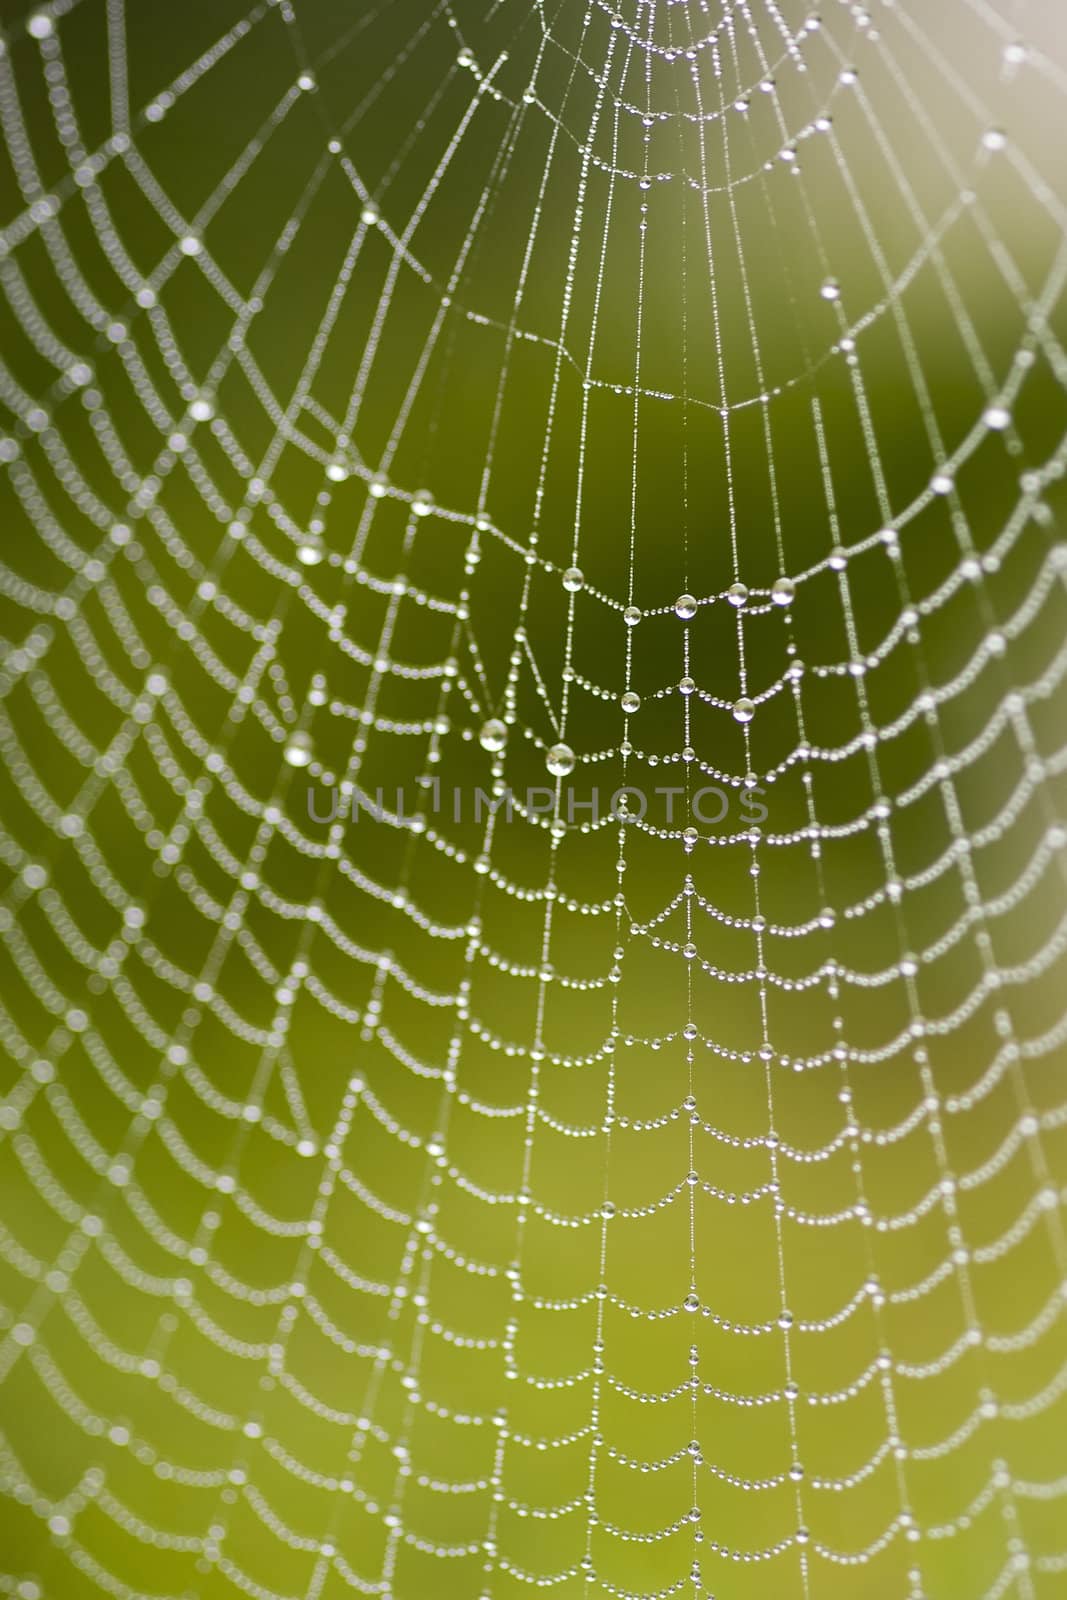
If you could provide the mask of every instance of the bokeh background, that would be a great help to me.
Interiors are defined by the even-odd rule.
[[[692,1594],[719,1600],[950,1599],[1067,1594],[1064,1419],[1063,728],[1067,29],[1051,3],[737,4],[423,3],[64,0],[41,11],[8,0],[0,59],[3,751],[0,1592],[18,1596],[486,1597]],[[474,793],[493,784],[607,798],[622,784],[684,792],[628,826],[475,818]],[[343,784],[384,799],[387,815],[324,822]],[[683,838],[702,783],[730,793],[726,817]],[[544,754],[562,739],[577,763],[557,787]],[[768,814],[754,833],[739,797],[754,779]]]

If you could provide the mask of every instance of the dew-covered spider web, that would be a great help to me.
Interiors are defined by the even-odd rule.
[[[0,941],[0,1593],[24,1600],[291,1600],[693,1596],[701,1600],[1052,1600],[1067,1593],[1067,918],[1066,784],[1067,23],[1056,0],[719,0],[192,0],[9,0],[0,45],[0,588]]]

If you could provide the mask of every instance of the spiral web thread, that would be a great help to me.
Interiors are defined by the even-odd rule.
[[[964,0],[871,4],[579,4],[193,7],[149,57],[143,19],[122,0],[64,0],[9,20],[0,61],[5,171],[4,569],[2,1390],[7,1595],[516,1595],[1051,1596],[1064,1593],[1064,1246],[1063,955],[1063,547],[1057,543],[1067,363],[1059,336],[1067,231],[1043,132],[1063,116],[1067,74],[1040,15]],[[679,786],[674,813],[565,822],[568,782]],[[428,490],[469,361],[489,402],[471,413],[469,495]],[[453,820],[433,784],[552,785],[553,808]],[[663,427],[683,443],[683,515],[650,527],[645,436]],[[207,112],[241,134],[218,182],[197,181],[196,133]],[[323,207],[335,226],[294,304],[278,287]],[[530,481],[522,519],[495,513],[512,460],[517,427]],[[386,785],[376,816],[321,824],[333,797]],[[253,183],[262,207],[234,266],[225,221]],[[183,200],[169,192],[156,139],[191,140]],[[300,358],[273,378],[256,332],[277,323]],[[962,375],[947,424],[933,370],[949,347]],[[708,828],[692,800],[703,783],[728,794],[728,819]],[[602,441],[611,436],[617,495],[604,529]],[[663,388],[665,326],[683,330],[672,388]],[[521,247],[495,272],[486,243],[512,230]],[[768,820],[738,820],[737,797],[759,787]],[[719,485],[721,514],[706,510],[700,452]],[[763,331],[765,269],[785,298]],[[407,108],[380,158],[382,107]],[[515,641],[494,656],[491,605]],[[676,299],[658,295],[664,235]],[[555,278],[541,242],[562,228]],[[404,774],[415,802],[387,802]]]

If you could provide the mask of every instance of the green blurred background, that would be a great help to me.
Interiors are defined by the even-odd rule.
[[[1,1592],[22,1596],[516,1596],[551,1578],[558,1595],[690,1593],[735,1598],[1064,1595],[1063,1537],[1062,872],[1064,321],[1064,25],[1050,6],[833,6],[809,29],[805,6],[480,4],[88,0],[3,14],[3,680],[3,1143]],[[688,852],[676,827],[627,827],[620,893],[620,829],[474,824],[472,794],[494,775],[477,733],[491,715],[511,723],[498,775],[515,794],[542,782],[564,695],[576,793],[759,778],[768,814],[757,844],[732,811]],[[420,834],[364,815],[333,837],[308,814],[353,772],[363,790],[465,797]],[[294,731],[311,739],[309,766],[286,762]],[[683,591],[704,601],[688,626],[672,610]],[[624,735],[623,689],[643,697]]]

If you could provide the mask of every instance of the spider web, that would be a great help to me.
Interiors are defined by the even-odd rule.
[[[6,1593],[15,1596],[506,1596],[1050,1597],[1063,1592],[1065,1237],[1063,693],[1067,214],[1056,152],[1067,84],[1063,23],[1037,4],[773,4],[773,0],[376,4],[128,6],[124,0],[65,0],[8,18],[0,56],[3,175],[3,827],[0,1349]]]

